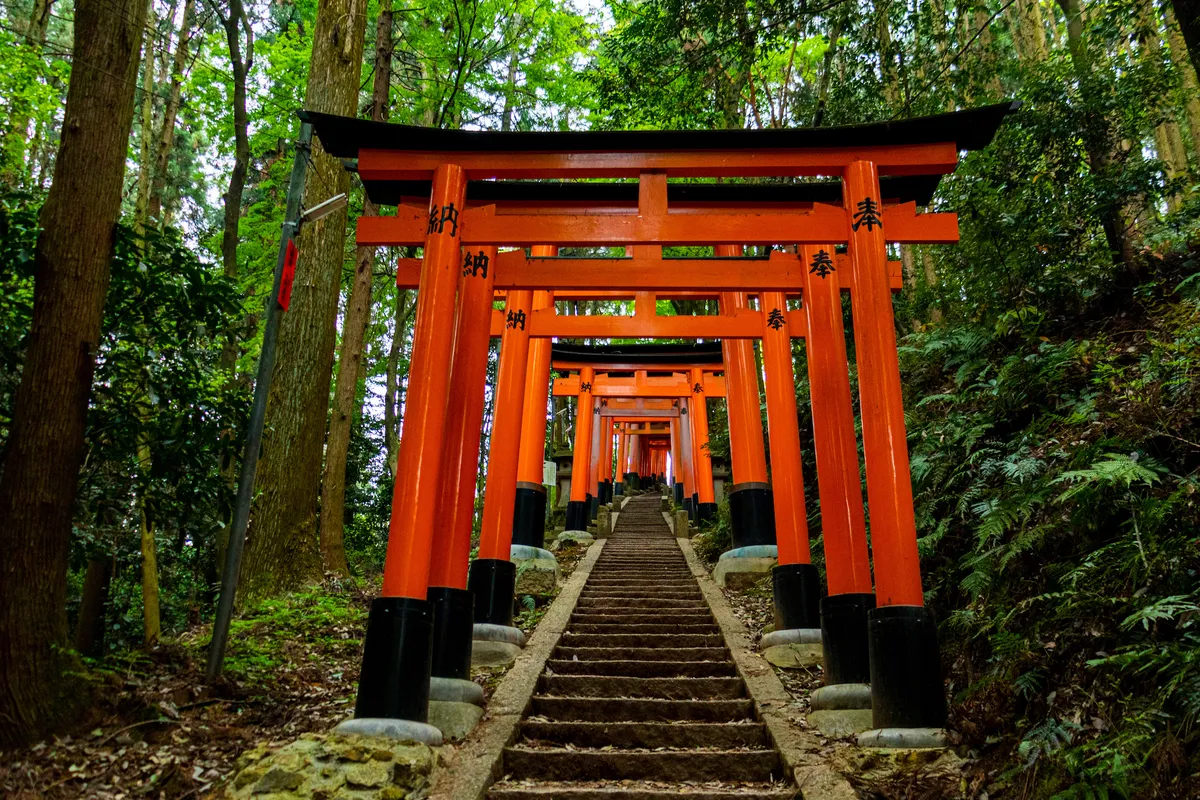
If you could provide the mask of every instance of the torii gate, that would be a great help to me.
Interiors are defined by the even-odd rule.
[[[689,397],[725,397],[725,377],[712,374],[722,367],[719,349],[678,354],[676,363],[643,364],[647,351],[641,347],[585,348],[584,349],[595,376],[588,384],[592,400],[600,405],[591,410],[577,404],[578,414],[593,411],[612,425],[623,423],[638,424],[656,418],[669,419],[675,499],[688,510],[693,519],[701,495],[714,508],[711,465],[707,453],[708,428],[706,412],[689,415]],[[617,472],[609,475],[612,432],[607,424],[602,433],[598,425],[591,440],[576,437],[574,455],[576,464],[601,464],[601,473],[578,488],[572,467],[572,505],[568,505],[567,529],[582,529],[586,521],[580,517],[585,507],[592,518],[595,510],[587,506],[586,494],[595,486],[598,505],[611,502],[613,496],[622,494],[624,481],[638,482],[643,470],[638,442],[623,431],[617,433]],[[586,368],[579,361],[571,362],[572,348],[557,346],[553,367],[560,375],[554,380],[553,395],[579,398],[584,381],[580,374],[564,375],[571,367]],[[593,363],[604,358],[615,360],[616,366]],[[667,346],[652,355],[672,356]],[[628,370],[635,365],[653,369]],[[702,457],[707,463],[702,467],[696,462]]]
[[[817,354],[815,324],[840,322],[839,282],[851,290],[876,586],[841,603],[834,594],[821,601],[827,661],[839,659],[829,643],[856,625],[839,626],[833,620],[869,611],[870,675],[874,723],[878,728],[939,727],[946,716],[934,621],[923,603],[885,243],[949,243],[958,240],[954,214],[917,214],[913,201],[888,207],[880,176],[934,176],[955,170],[958,150],[983,147],[1015,103],[938,116],[843,128],[804,129],[523,133],[431,130],[306,112],[328,154],[356,161],[369,193],[407,181],[431,181],[428,206],[399,206],[396,216],[359,218],[359,244],[423,246],[420,295],[395,498],[382,592],[370,611],[354,723],[373,718],[425,721],[432,661],[459,650],[461,606],[472,601],[461,581],[470,540],[456,514],[453,526],[434,523],[439,510],[463,504],[464,466],[483,378],[475,351],[486,347],[486,318],[503,264],[492,247],[635,247],[626,264],[573,265],[588,276],[575,285],[563,265],[527,257],[508,289],[497,402],[524,386],[530,334],[608,337],[581,320],[568,334],[540,330],[532,290],[619,287],[722,291],[723,330],[696,335],[723,337],[729,397],[734,464],[754,465],[753,438],[733,431],[750,425],[748,408],[734,414],[734,391],[728,380],[755,338],[763,338],[769,398],[783,389],[768,342],[792,338],[785,294],[805,283],[804,309],[829,296],[825,311],[805,311],[811,365]],[[556,213],[537,213],[548,204],[544,196],[525,208],[466,204],[470,181],[515,179],[638,179],[637,207],[613,211],[579,185],[584,201],[562,200]],[[756,184],[735,199],[722,184],[701,204],[671,194],[669,178],[786,177],[814,175],[841,177],[840,207],[814,198],[765,213]],[[718,248],[714,258],[680,265],[657,252],[663,245],[802,246],[794,263],[739,266]],[[491,543],[473,567],[497,582],[511,581],[513,567]],[[490,517],[499,528],[514,490],[507,466],[487,491],[502,507]],[[743,508],[756,515],[766,509],[766,488],[747,487]],[[745,293],[763,291],[765,313],[750,321]],[[832,256],[844,244],[849,263],[840,268]],[[823,511],[826,475],[817,441]],[[840,646],[860,647],[858,630]],[[481,255],[497,268],[477,269]],[[432,646],[435,628],[443,633],[441,646]]]

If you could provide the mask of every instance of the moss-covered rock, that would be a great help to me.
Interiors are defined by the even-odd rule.
[[[436,753],[426,745],[335,734],[307,734],[280,748],[257,747],[244,753],[237,761],[238,772],[226,788],[225,797],[231,800],[399,800],[420,796],[430,783],[436,760]]]

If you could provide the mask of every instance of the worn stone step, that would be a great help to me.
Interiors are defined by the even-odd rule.
[[[687,599],[702,598],[703,596],[697,587],[687,587],[669,588],[657,586],[625,586],[615,587],[599,586],[597,587],[586,587],[581,593],[581,597],[627,597],[631,596],[646,597],[661,599]]]
[[[538,686],[539,693],[546,696],[611,698],[649,698],[682,700],[691,699],[738,699],[745,696],[745,688],[739,677],[688,678],[661,678],[579,675],[541,676]]]
[[[725,661],[655,661],[633,660],[591,661],[552,660],[547,663],[551,673],[563,674],[644,677],[730,677],[737,675],[734,663]]]
[[[572,634],[620,634],[624,633],[637,634],[712,634],[719,635],[719,629],[713,622],[677,623],[611,623],[597,624],[572,622],[569,629]]]
[[[720,722],[733,722],[753,719],[753,704],[749,699],[726,700],[700,700],[636,699],[545,697],[538,695],[532,700],[532,715],[559,721],[617,722],[622,721],[673,721],[678,720]]]
[[[514,779],[557,780],[611,780],[704,781],[709,780],[766,782],[781,773],[778,754],[773,750],[739,751],[668,751],[646,752],[612,751],[585,751],[561,749],[536,749],[517,746],[504,749],[504,771]]]
[[[646,647],[567,647],[560,644],[554,650],[554,659],[589,661],[624,660],[698,661],[726,661],[729,657],[726,647],[690,647],[668,648]]]
[[[527,741],[550,744],[567,744],[582,748],[649,748],[665,747],[671,749],[706,748],[731,749],[739,748],[765,749],[771,746],[764,724],[758,723],[691,723],[617,722],[529,722],[521,724],[521,734]]]
[[[610,609],[631,608],[661,608],[680,609],[709,608],[702,599],[698,600],[659,599],[647,598],[629,600],[608,598],[580,598],[576,608],[606,608]]]
[[[691,624],[710,623],[713,619],[710,610],[706,609],[672,609],[668,611],[653,613],[641,613],[649,610],[641,609],[637,614],[627,614],[603,613],[603,609],[591,611],[577,610],[571,617],[570,624],[618,624],[626,622],[630,624]]]
[[[612,647],[628,647],[637,646],[651,648],[715,647],[724,645],[723,637],[718,634],[666,634],[652,635],[630,634],[576,634],[569,631],[560,638],[561,645],[565,647],[589,647],[593,648]]]
[[[772,785],[765,785],[761,788],[740,784],[724,789],[709,784],[704,787],[686,786],[668,789],[660,782],[630,782],[615,786],[598,784],[590,786],[574,783],[549,783],[495,784],[487,796],[496,800],[796,800],[801,797],[795,788],[776,788]]]

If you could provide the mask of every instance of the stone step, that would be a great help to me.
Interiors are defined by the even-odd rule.
[[[606,598],[580,598],[576,608],[606,608],[610,609],[635,608],[708,609],[707,604],[702,600],[688,600],[643,598],[631,600]]]
[[[728,677],[737,675],[736,668],[731,662],[721,661],[653,661],[631,660],[591,661],[552,660],[548,662],[549,672],[561,674],[642,677],[650,678],[659,677]]]
[[[660,782],[631,782],[615,786],[597,784],[592,786],[561,782],[512,785],[501,783],[494,785],[487,796],[499,800],[794,800],[799,797],[794,787],[774,788],[769,785],[760,788],[740,784],[723,789],[718,786],[667,788]]]
[[[651,698],[681,700],[692,699],[738,699],[745,696],[744,684],[739,677],[662,678],[581,675],[541,676],[538,686],[539,693],[546,696],[613,698]]]
[[[649,610],[641,609],[637,614],[625,614],[606,613],[602,609],[594,611],[580,610],[573,613],[569,624],[619,624],[623,623],[636,624],[699,624],[712,622],[713,618],[709,609],[674,609],[658,613],[641,613]]]
[[[627,779],[683,782],[713,780],[766,782],[782,772],[778,755],[774,750],[736,751],[667,751],[645,752],[613,751],[588,751],[526,748],[517,746],[504,749],[504,773],[517,780],[616,780]]]
[[[588,661],[626,660],[685,661],[727,661],[729,657],[727,650],[724,646],[716,647],[659,648],[647,647],[565,647],[560,644],[554,649],[553,657],[557,659]]]
[[[576,634],[569,631],[560,637],[560,645],[564,647],[588,648],[621,647],[669,648],[704,647],[719,647],[725,643],[721,634],[666,634],[652,635],[630,634]]]
[[[521,724],[521,734],[528,741],[543,744],[567,744],[582,748],[652,748],[663,747],[674,750],[696,748],[734,749],[738,748],[765,749],[771,746],[764,724],[758,723],[680,723],[628,722],[527,722]]]
[[[534,696],[530,713],[555,721],[613,722],[676,721],[733,722],[753,719],[753,702],[747,699],[725,700],[609,699]]]
[[[712,622],[678,623],[613,623],[597,624],[572,622],[569,632],[577,634],[620,634],[625,633],[648,634],[714,634],[719,635],[719,628]]]

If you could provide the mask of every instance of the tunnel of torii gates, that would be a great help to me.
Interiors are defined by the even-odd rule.
[[[827,683],[869,683],[875,728],[941,727],[946,711],[934,621],[923,603],[891,292],[898,278],[886,255],[888,244],[953,243],[959,239],[955,213],[922,213],[941,175],[955,171],[959,151],[985,147],[1015,102],[952,113],[870,125],[814,129],[582,132],[495,132],[430,129],[305,112],[325,151],[355,169],[375,204],[397,206],[395,215],[358,218],[358,245],[422,247],[422,259],[399,264],[398,282],[420,290],[382,591],[369,614],[354,722],[427,721],[430,683],[468,678],[472,638],[512,630],[513,542],[541,542],[540,491],[553,339],[673,339],[719,341],[729,419],[733,485],[729,497],[735,547],[777,543],[776,605],[787,628],[822,630]],[[824,597],[809,559],[790,342],[798,336],[806,346],[828,587]],[[599,385],[594,362],[570,365],[579,401],[571,523],[586,523],[587,493],[600,494],[600,473],[591,471]],[[489,337],[502,336],[478,558],[469,560]],[[871,543],[868,549],[840,297],[849,292],[856,359]],[[577,293],[616,292],[634,295],[633,316],[559,315],[554,302]],[[719,297],[716,316],[655,316],[656,297]],[[755,374],[754,339],[761,339],[772,462],[767,473]],[[559,256],[559,248],[624,247],[624,258]],[[663,258],[662,246],[712,246],[712,257]],[[772,182],[672,183],[677,179],[778,179]],[[692,477],[694,500],[704,507],[706,478]],[[744,246],[787,249],[764,257],[745,257]],[[504,291],[505,311],[492,314],[496,292]],[[644,368],[605,358],[608,369]],[[794,182],[817,175],[838,180]]]

